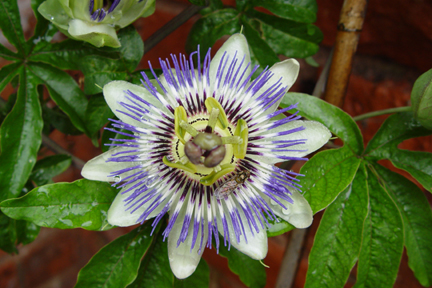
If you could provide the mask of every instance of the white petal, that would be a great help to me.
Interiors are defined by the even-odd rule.
[[[201,251],[199,251],[201,240],[200,236],[201,234],[201,227],[199,230],[197,239],[193,248],[191,249],[193,230],[193,218],[191,222],[186,240],[177,247],[177,241],[180,235],[185,215],[185,209],[182,209],[168,237],[168,253],[171,269],[174,275],[179,279],[183,279],[188,277],[195,271],[203,253],[207,240],[207,233],[204,233],[204,238],[202,241]]]
[[[133,3],[130,8],[126,9],[123,9],[123,14],[122,16],[115,24],[121,28],[122,28],[130,24],[140,17],[146,17],[150,15],[154,12],[155,6],[155,0],[146,0],[142,1],[128,1]],[[116,10],[120,8],[122,7],[117,7]],[[123,1],[119,4],[123,4],[121,3],[127,1]]]
[[[275,63],[269,70],[274,74],[263,86],[255,95],[258,97],[263,93],[269,88],[280,80],[282,84],[280,88],[285,87],[285,93],[290,89],[295,82],[297,78],[299,73],[300,65],[297,60],[293,59],[288,59],[281,62]],[[274,112],[278,107],[282,99],[282,97],[279,101],[274,104],[268,109],[264,112],[267,114]]]
[[[128,90],[142,98],[154,106],[161,111],[167,112],[167,110],[155,97],[142,86],[135,85],[125,81],[113,81],[103,86],[103,93],[106,101],[109,106],[115,115],[124,122],[130,124],[140,127],[146,127],[143,123],[135,120],[128,116],[118,111],[122,111],[132,115],[132,113],[122,106],[121,107],[120,102],[126,103],[135,106],[137,105],[131,103],[126,97],[127,96],[126,92]],[[145,108],[149,108],[146,105],[135,100],[137,102]]]
[[[291,197],[294,202],[293,205],[287,201],[282,199],[277,199],[288,209],[285,209],[278,204],[274,201],[263,195],[263,197],[268,203],[272,209],[275,214],[288,222],[297,228],[305,228],[309,227],[312,223],[313,219],[313,213],[311,207],[307,201],[297,190],[290,187],[287,187],[290,191],[292,193]]]
[[[133,209],[126,211],[127,207],[125,205],[126,202],[124,200],[130,196],[136,190],[132,190],[126,193],[122,194],[121,192],[125,191],[129,186],[126,186],[119,192],[108,210],[108,214],[107,218],[108,222],[112,225],[123,227],[135,225],[142,214],[151,205],[153,201],[151,200],[145,203],[138,209],[132,213]],[[164,206],[167,201],[165,201],[153,210],[150,214],[145,220],[151,219],[159,214],[162,210]]]
[[[69,21],[71,20],[72,12],[70,9],[65,9],[69,7],[67,7],[61,6],[63,5],[56,0],[48,0],[43,2],[43,3],[39,5],[38,10],[42,15],[43,17],[52,22],[58,27],[62,29],[67,31]],[[64,11],[67,13],[60,13]]]
[[[79,19],[72,19],[69,23],[68,33],[73,37],[80,40],[86,41],[98,47],[106,46],[115,47],[120,47],[121,45],[117,37],[116,31],[112,26],[105,24],[98,24],[94,25],[91,23],[83,21]]]
[[[212,91],[215,83],[216,77],[220,62],[226,51],[226,53],[224,60],[225,61],[229,55],[227,67],[225,68],[225,72],[226,72],[235,54],[238,60],[237,67],[245,57],[245,58],[239,71],[242,73],[243,71],[250,62],[250,54],[248,44],[246,39],[244,35],[240,34],[234,34],[222,45],[215,55],[211,61],[209,74],[211,83]],[[250,65],[246,71],[245,76],[249,75],[252,69]]]
[[[240,207],[239,213],[246,233],[247,244],[243,234],[240,237],[240,242],[238,243],[235,235],[234,230],[232,223],[228,214],[225,216],[227,220],[231,245],[241,252],[256,260],[261,260],[265,258],[267,254],[268,250],[268,240],[266,232],[260,225],[258,219],[256,219],[257,225],[259,229],[259,233],[256,232],[255,227],[252,235],[247,219]],[[224,233],[222,223],[220,218],[218,216],[218,230],[223,237]],[[253,213],[256,217],[254,211]],[[223,245],[223,242],[220,244]]]
[[[296,121],[292,121],[272,129],[256,135],[266,136],[266,134],[276,133],[291,130],[303,126],[304,130],[289,134],[280,136],[270,137],[255,141],[252,142],[255,144],[260,144],[269,148],[272,147],[271,141],[288,140],[295,140],[306,139],[305,144],[299,144],[285,149],[290,150],[302,150],[300,151],[278,152],[272,151],[266,152],[270,154],[275,155],[294,157],[303,157],[315,151],[327,143],[331,136],[331,132],[325,126],[318,122],[314,121],[303,121],[300,120]],[[285,161],[278,158],[269,156],[247,155],[257,161],[261,161],[268,164],[273,164]]]
[[[140,164],[137,162],[112,162],[107,160],[112,157],[112,155],[123,151],[130,150],[122,147],[116,147],[92,159],[85,164],[80,174],[85,178],[91,180],[103,181],[108,182],[114,182],[116,179],[113,177],[109,177],[110,173],[121,170],[126,168],[135,166]],[[136,172],[135,170],[122,174],[122,178],[132,174]]]

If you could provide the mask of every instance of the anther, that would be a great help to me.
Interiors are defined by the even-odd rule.
[[[243,142],[242,138],[239,136],[229,136],[225,137],[222,137],[222,143],[225,144],[242,144]]]

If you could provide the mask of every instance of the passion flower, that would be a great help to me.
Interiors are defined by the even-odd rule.
[[[168,251],[171,268],[176,277],[185,278],[192,274],[199,262],[205,247],[211,248],[214,237],[216,249],[220,246],[218,232],[224,237],[224,245],[232,246],[255,259],[263,259],[267,253],[267,220],[279,216],[298,228],[308,227],[312,222],[312,210],[299,191],[295,173],[280,169],[273,164],[281,161],[301,159],[327,142],[331,135],[327,128],[318,122],[298,120],[300,116],[285,117],[283,113],[296,107],[277,110],[281,99],[297,78],[299,67],[298,61],[291,59],[283,61],[264,71],[255,79],[250,80],[257,67],[251,68],[249,49],[245,37],[239,33],[230,37],[210,62],[210,51],[205,55],[202,67],[199,51],[192,53],[188,60],[184,55],[172,56],[172,65],[168,61],[160,61],[163,74],[158,80],[151,80],[143,73],[143,87],[120,81],[112,81],[103,88],[105,99],[119,120],[112,120],[114,127],[122,130],[109,129],[130,138],[116,141],[115,148],[87,162],[82,171],[82,175],[89,179],[115,182],[121,190],[109,209],[108,220],[111,225],[130,226],[154,218],[154,228],[167,212],[170,220],[162,235],[168,238]]]

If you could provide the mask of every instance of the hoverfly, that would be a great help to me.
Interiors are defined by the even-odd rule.
[[[237,187],[245,182],[250,176],[250,172],[247,170],[243,170],[238,172],[233,175],[226,181],[219,186],[214,192],[215,197],[218,199],[228,199],[228,197]]]

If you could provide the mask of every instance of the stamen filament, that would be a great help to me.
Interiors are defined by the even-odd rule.
[[[213,132],[217,122],[220,110],[217,108],[212,108],[208,122],[208,126],[211,127],[211,131]]]
[[[180,124],[181,128],[182,128],[188,132],[192,137],[194,137],[199,133],[192,125],[188,123],[183,120],[181,120]]]

